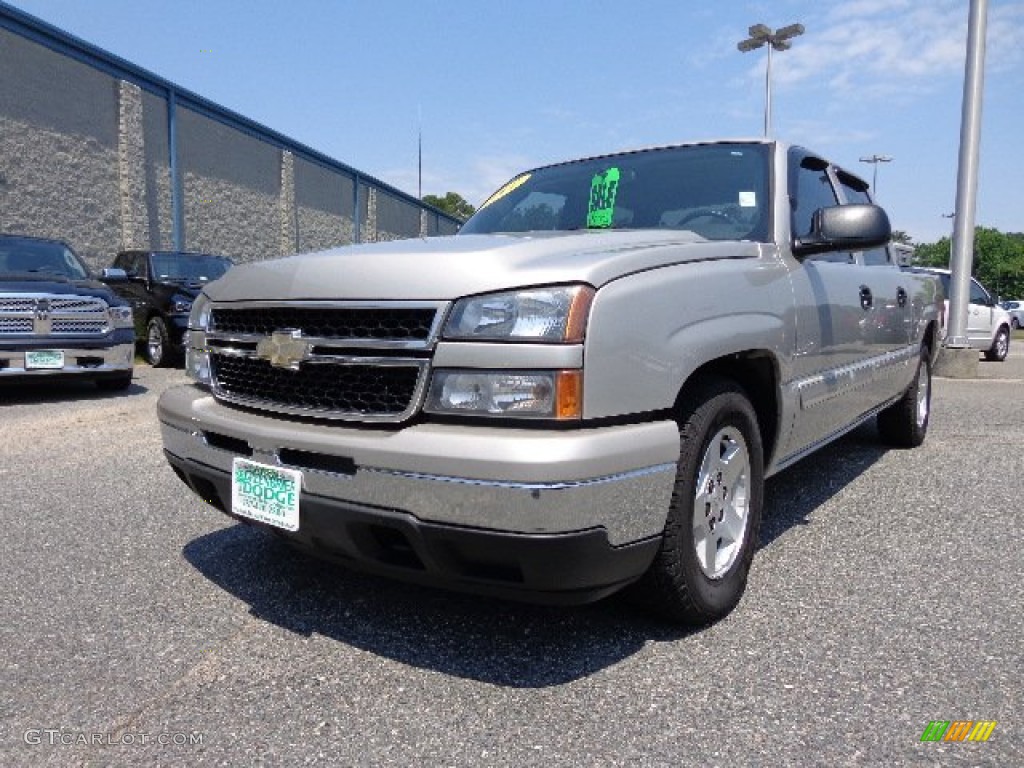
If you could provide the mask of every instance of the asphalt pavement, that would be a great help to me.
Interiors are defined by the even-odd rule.
[[[0,765],[733,766],[1024,765],[1023,561],[1020,528],[1024,498],[1024,344],[1017,340],[1006,363],[981,363],[979,380],[936,380],[931,431],[922,449],[884,450],[868,425],[769,481],[761,543],[744,600],[734,613],[713,627],[689,633],[657,622],[617,598],[581,608],[541,608],[420,588],[352,573],[312,560],[206,506],[180,483],[163,460],[154,406],[158,393],[185,380],[182,372],[138,367],[134,386],[124,394],[100,394],[87,384],[0,386],[0,561],[6,586],[0,593]],[[997,721],[987,742],[921,742],[922,733],[932,720]]]

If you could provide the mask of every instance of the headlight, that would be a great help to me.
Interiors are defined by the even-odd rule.
[[[210,367],[210,359],[209,350],[204,346],[194,346],[193,332],[186,332],[184,341],[185,345],[185,374],[197,383],[206,386],[212,386],[212,377]]]
[[[582,415],[582,370],[546,371],[505,371],[439,370],[434,373],[425,407],[426,411],[439,414],[458,414],[471,416],[579,419]]]
[[[208,328],[211,312],[211,304],[205,293],[200,293],[192,302],[188,325],[189,329],[204,330]]]
[[[444,337],[450,339],[496,340],[516,340],[542,342],[580,343],[583,339],[594,289],[586,285],[567,285],[506,292],[466,298],[457,302],[445,327]]]
[[[171,309],[174,314],[188,314],[191,310],[193,302],[191,298],[179,295],[176,295],[171,298]]]
[[[185,373],[197,383],[206,386],[212,386],[209,349],[206,345],[206,336],[205,332],[210,322],[211,304],[208,298],[202,292],[192,303],[188,324],[189,330],[184,334],[183,344],[185,348]]]
[[[112,328],[116,329],[127,328],[134,328],[133,314],[130,306],[112,306],[108,308],[108,314]]]

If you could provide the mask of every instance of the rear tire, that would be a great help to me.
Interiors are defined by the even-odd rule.
[[[1009,329],[1005,326],[1001,326],[998,331],[991,347],[985,353],[985,358],[990,361],[995,361],[999,362],[1004,361],[1008,354],[1009,346]]]
[[[922,347],[918,367],[912,382],[899,401],[880,412],[877,418],[878,429],[883,442],[894,447],[909,448],[920,446],[925,439],[930,417],[930,406],[932,386],[930,351],[927,347]]]
[[[715,378],[701,383],[687,399],[689,404],[680,415],[680,453],[675,484],[661,546],[648,572],[631,589],[634,597],[659,614],[675,622],[697,626],[709,624],[727,615],[741,599],[756,546],[762,510],[764,474],[762,442],[754,410],[744,391],[731,380]]]

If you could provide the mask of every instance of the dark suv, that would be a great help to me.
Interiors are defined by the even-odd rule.
[[[221,256],[201,253],[130,250],[118,253],[112,266],[124,270],[128,277],[127,282],[112,282],[111,287],[132,304],[137,339],[144,342],[143,355],[152,366],[163,366],[178,362],[183,356],[182,340],[193,301],[206,283],[222,276],[233,265],[229,258]]]
[[[0,380],[18,377],[72,377],[91,380],[103,389],[124,389],[131,385],[133,371],[134,339],[131,308],[104,284],[97,281],[70,247],[63,241],[0,233]],[[112,282],[126,277],[117,270],[104,270],[103,278]]]

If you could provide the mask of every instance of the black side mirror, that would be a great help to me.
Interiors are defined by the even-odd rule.
[[[795,240],[792,250],[794,255],[800,257],[833,251],[861,251],[883,246],[891,239],[891,227],[887,214],[880,206],[866,204],[852,204],[820,208],[813,214],[811,231],[805,236]]]
[[[101,272],[100,279],[105,282],[112,283],[117,283],[126,282],[128,279],[126,272],[122,269],[109,267],[111,268],[104,268]]]

